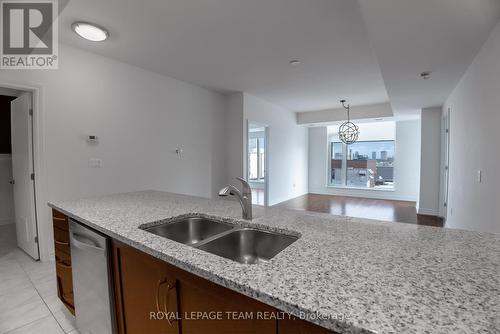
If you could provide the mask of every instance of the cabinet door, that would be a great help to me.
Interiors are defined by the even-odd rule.
[[[255,300],[203,279],[190,274],[184,273],[179,276],[179,296],[180,310],[182,317],[182,334],[253,334],[257,333],[262,334],[275,334],[277,330],[277,325],[275,309],[269,306]],[[259,315],[271,317],[269,319],[260,319]],[[213,319],[205,319],[210,316]]]
[[[278,334],[337,334],[332,331],[326,329],[311,323],[294,317],[286,318],[278,321]]]
[[[134,333],[162,334],[179,333],[179,322],[168,316],[177,313],[177,282],[165,263],[133,248],[114,241],[113,246],[113,253],[115,290],[118,333]]]

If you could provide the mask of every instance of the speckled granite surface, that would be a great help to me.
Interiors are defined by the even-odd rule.
[[[153,191],[146,191],[64,202],[52,202],[51,206],[108,235],[197,275],[295,315],[308,315],[310,321],[341,333],[500,333],[500,235],[489,234],[394,223],[390,223],[273,208],[254,207],[254,218],[250,223],[270,228],[276,228],[302,235],[299,239],[269,262],[256,265],[244,265],[152,234],[136,228],[142,224],[157,222],[188,213],[198,213],[227,218],[237,224],[246,222],[241,219],[241,208],[235,200],[213,200]]]

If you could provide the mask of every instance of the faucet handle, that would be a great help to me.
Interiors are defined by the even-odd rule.
[[[250,189],[250,186],[248,182],[244,179],[240,177],[236,177],[236,179],[240,181],[242,183],[243,189],[244,191],[245,189],[246,188]]]

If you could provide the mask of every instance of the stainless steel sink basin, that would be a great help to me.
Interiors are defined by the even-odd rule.
[[[235,226],[214,220],[200,217],[189,217],[168,223],[143,229],[154,234],[188,245],[193,245],[210,237],[232,229]]]
[[[196,248],[245,264],[252,264],[272,259],[276,255],[298,239],[298,237],[250,228],[237,229],[200,245]]]

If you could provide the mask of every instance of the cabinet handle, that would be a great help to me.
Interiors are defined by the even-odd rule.
[[[60,245],[69,246],[69,244],[70,243],[66,242],[55,240],[55,243]]]
[[[63,268],[69,269],[70,267],[71,269],[71,265],[68,265],[59,260],[56,261],[56,267],[57,265]]]
[[[163,281],[160,279],[157,284],[156,291],[155,299],[157,310],[157,312],[161,312],[159,304],[160,293],[161,285],[165,284],[168,281],[164,280]]]
[[[166,318],[170,326],[174,326],[173,325],[169,318],[168,313],[168,305],[170,290],[174,288],[175,288],[176,284],[175,282],[172,286],[168,285],[167,286],[167,290],[166,295],[164,301],[164,308],[166,316]],[[174,321],[176,321],[175,319]]]

